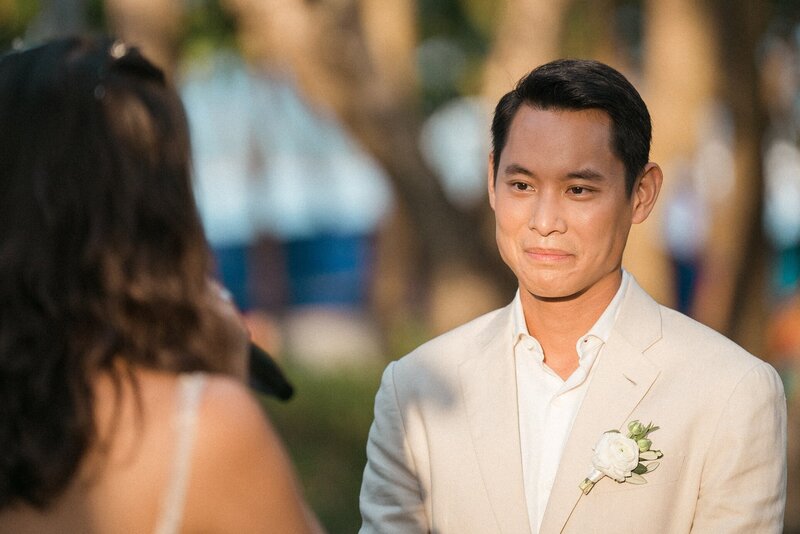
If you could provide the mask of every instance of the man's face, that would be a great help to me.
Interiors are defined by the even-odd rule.
[[[489,192],[490,202],[496,216],[496,237],[501,256],[517,276],[522,291],[539,298],[565,298],[588,292],[595,288],[616,286],[623,251],[632,222],[638,222],[636,195],[626,194],[624,165],[613,153],[611,147],[611,119],[605,112],[598,110],[541,110],[522,105],[511,122],[506,145],[501,153],[496,179],[490,161]]]

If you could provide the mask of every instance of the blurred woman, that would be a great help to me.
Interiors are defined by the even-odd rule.
[[[305,508],[285,452],[257,402],[243,385],[247,337],[235,313],[209,281],[209,256],[190,185],[190,147],[182,104],[161,73],[134,48],[106,39],[69,38],[0,57],[0,521],[1,532],[314,532],[317,525]]]

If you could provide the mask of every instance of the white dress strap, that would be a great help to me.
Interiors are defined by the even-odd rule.
[[[178,383],[176,409],[174,421],[176,444],[170,477],[161,504],[160,514],[155,530],[155,534],[177,534],[181,528],[191,466],[192,451],[195,439],[198,410],[206,378],[203,373],[179,374]]]

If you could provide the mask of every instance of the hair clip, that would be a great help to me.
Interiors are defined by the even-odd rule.
[[[156,81],[161,84],[165,84],[165,78],[163,72],[143,57],[137,46],[130,46],[118,38],[110,43],[107,50],[108,58],[97,70],[97,83],[94,88],[93,94],[95,99],[102,100],[107,92],[103,84],[110,72],[122,73],[137,77]]]
[[[109,56],[112,58],[112,63],[121,59],[127,55],[130,49],[122,40],[117,39],[109,46],[108,51]],[[103,65],[99,70],[98,75],[99,81],[95,87],[93,93],[95,99],[100,100],[104,98],[106,92],[103,83],[102,83],[108,71],[108,65]]]
[[[128,51],[128,47],[125,43],[120,40],[115,40],[111,46],[109,50],[109,54],[115,59],[119,59],[126,55]]]

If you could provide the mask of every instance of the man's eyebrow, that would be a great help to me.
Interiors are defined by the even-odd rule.
[[[588,167],[567,173],[566,178],[575,178],[590,181],[601,181],[605,179],[605,176],[600,172],[594,169]],[[505,175],[522,175],[530,177],[534,177],[536,176],[534,172],[516,163],[511,163],[505,167],[504,172]]]
[[[574,171],[567,174],[567,178],[575,178],[582,179],[590,181],[599,181],[605,178],[603,174],[593,169],[589,168],[585,168]]]
[[[504,170],[504,175],[514,175],[521,174],[530,177],[534,176],[533,172],[517,164],[513,163],[506,166]]]

